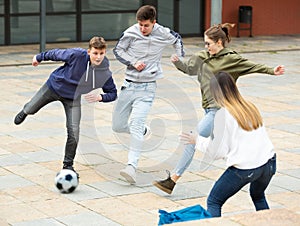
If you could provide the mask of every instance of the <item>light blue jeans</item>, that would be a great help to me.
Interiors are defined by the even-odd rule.
[[[136,168],[138,164],[139,158],[141,154],[142,144],[144,139],[145,123],[149,112],[151,108],[155,97],[156,87],[157,87],[156,82],[143,83],[129,82],[125,80],[123,84],[116,104],[113,113],[112,124],[112,128],[114,132],[121,133],[130,133],[130,146],[128,156],[128,163]]]
[[[208,137],[211,135],[213,128],[214,119],[216,112],[219,108],[210,108],[208,109],[204,109],[205,113],[204,117],[201,119],[197,126],[197,133],[202,136],[204,137]],[[185,147],[183,154],[180,159],[175,168],[174,173],[178,176],[182,176],[182,175],[189,166],[191,164],[195,151],[195,145],[193,144],[186,144]]]

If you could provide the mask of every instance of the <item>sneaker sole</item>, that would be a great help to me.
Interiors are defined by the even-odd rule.
[[[24,117],[20,119],[21,118],[17,118],[17,116],[15,117],[14,122],[15,125],[19,125],[24,122],[27,116],[28,115],[24,116]]]
[[[173,193],[171,192],[173,191],[162,186],[156,181],[155,180],[152,184],[161,190],[169,194]]]
[[[125,172],[124,171],[120,171],[120,175],[125,178],[125,180],[131,184],[135,184],[136,182],[136,180],[131,176]]]

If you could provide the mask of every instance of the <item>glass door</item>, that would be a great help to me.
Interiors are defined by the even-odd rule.
[[[158,19],[158,23],[165,26],[169,27],[175,31],[186,37],[191,36],[202,36],[204,29],[204,0],[164,0],[162,1],[158,1],[157,3]]]
[[[178,9],[178,19],[177,24],[179,33],[185,36],[203,35],[204,19],[204,5],[202,0],[175,0],[175,8],[176,12]]]

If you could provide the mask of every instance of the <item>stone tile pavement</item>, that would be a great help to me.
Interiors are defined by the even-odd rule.
[[[45,62],[35,68],[30,65],[32,56],[40,50],[38,44],[20,46],[0,46],[0,92],[1,96],[0,121],[0,225],[26,226],[39,225],[158,225],[158,209],[172,211],[196,204],[206,207],[206,198],[212,185],[225,168],[224,162],[216,161],[205,173],[199,173],[201,154],[197,153],[190,168],[178,183],[172,195],[166,195],[151,185],[152,180],[166,177],[165,169],[171,170],[179,158],[183,145],[178,140],[178,133],[193,130],[197,122],[202,116],[199,86],[195,77],[186,76],[175,69],[168,59],[173,49],[166,49],[162,60],[165,78],[158,82],[157,97],[147,121],[153,132],[151,138],[145,142],[138,172],[138,181],[135,186],[129,185],[121,180],[119,173],[126,163],[127,157],[128,137],[114,134],[111,129],[111,114],[114,103],[100,104],[92,104],[82,103],[82,117],[80,142],[75,167],[80,174],[80,185],[73,194],[60,194],[54,186],[54,177],[61,168],[66,133],[64,113],[60,103],[52,103],[33,116],[29,116],[20,127],[13,124],[14,116],[45,81],[51,71],[60,64]],[[175,225],[193,225],[197,224],[210,225],[300,225],[300,78],[300,36],[265,36],[250,38],[233,38],[231,47],[248,59],[274,66],[281,64],[286,65],[286,75],[278,77],[258,74],[247,75],[239,79],[238,85],[244,96],[256,104],[261,111],[268,131],[278,156],[278,170],[266,192],[271,210],[255,212],[246,187],[224,205],[222,218],[180,223]],[[124,77],[124,67],[114,59],[111,50],[116,42],[108,42],[108,56],[111,60],[111,67],[116,82],[119,88]],[[187,56],[203,47],[201,38],[184,38]],[[65,44],[47,44],[47,49],[53,48],[86,47],[87,43],[69,43]]]

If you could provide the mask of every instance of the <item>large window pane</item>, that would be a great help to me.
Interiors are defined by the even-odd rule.
[[[179,25],[179,32],[182,34],[193,34],[200,33],[200,15],[199,11],[200,7],[200,1],[198,0],[189,0],[187,1],[180,1],[180,9],[179,18],[180,16]]]
[[[76,10],[76,0],[46,0],[46,4],[47,12],[75,12]]]
[[[4,0],[0,0],[0,14],[4,14]]]
[[[172,0],[166,0],[162,1],[158,1],[158,7],[157,11],[158,15],[157,14],[158,23],[164,26],[166,26],[172,29],[173,29],[174,25],[173,22],[174,12],[174,1]]]
[[[3,45],[4,43],[4,19],[0,17],[0,45]]]
[[[11,0],[10,3],[10,13],[38,13],[40,8],[40,0]],[[47,0],[45,1],[50,1],[48,0]]]
[[[11,44],[28,43],[35,43],[39,42],[39,17],[37,16],[29,16],[25,17],[11,17]]]
[[[95,1],[89,0],[82,0],[82,11],[90,11],[101,10],[105,11],[114,10],[137,10],[140,6],[140,0],[99,0]]]
[[[49,42],[76,41],[75,16],[46,16],[46,41]],[[23,43],[39,43],[40,39],[39,16],[27,16],[25,17],[11,18],[11,40],[12,44]]]
[[[4,43],[4,17],[0,17],[0,45],[3,45]],[[4,14],[4,0],[0,0],[0,14]]]
[[[61,16],[47,16],[46,19],[46,41],[49,42],[53,42],[72,41],[76,41],[76,20],[75,15],[65,15]]]
[[[10,9],[11,13],[39,13],[40,7],[40,0],[11,0],[10,3]],[[60,12],[64,11],[69,12],[75,12],[76,6],[75,0],[45,0],[46,2],[46,6],[47,12]]]
[[[127,14],[123,13],[121,14],[95,14],[83,15],[82,18],[82,29],[83,33],[82,36],[83,40],[88,40],[95,35],[102,36],[107,40],[118,39],[124,30],[126,29],[133,24],[136,23],[135,14],[133,13],[129,13]]]

